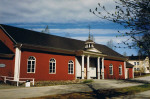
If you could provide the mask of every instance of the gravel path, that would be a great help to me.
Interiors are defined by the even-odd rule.
[[[133,83],[127,82],[123,80],[94,80],[94,81],[89,87],[89,84],[79,84],[63,85],[52,86],[42,87],[37,87],[23,88],[7,89],[1,89],[0,92],[0,99],[11,99],[9,98],[14,99],[22,98],[37,97],[51,95],[60,94],[64,94],[78,92],[84,92],[93,91],[93,87],[95,89],[106,89],[119,88],[123,87],[134,86],[139,85],[139,83]]]

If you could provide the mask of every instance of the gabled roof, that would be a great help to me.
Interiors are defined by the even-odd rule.
[[[0,53],[3,54],[13,54],[13,53],[0,39]]]
[[[133,68],[135,66],[133,65],[128,62],[126,62],[126,68]]]
[[[6,32],[18,43],[23,44],[27,44],[35,46],[49,47],[54,48],[68,50],[75,51],[80,50],[84,50],[85,45],[85,41],[81,41],[79,40],[73,39],[62,37],[57,36],[49,34],[47,34],[39,32],[29,30],[6,25],[1,25],[3,29],[5,29]],[[104,45],[98,44],[96,44],[94,45],[96,49],[103,53],[103,54],[115,57],[120,57],[125,58],[125,57],[116,52]]]
[[[14,55],[14,53],[3,43],[0,39],[0,58],[12,58]]]

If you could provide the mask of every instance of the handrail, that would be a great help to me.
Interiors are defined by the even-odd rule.
[[[11,80],[11,79],[9,79],[9,78],[14,78],[14,77],[8,77],[8,76],[0,76],[0,77],[3,77],[4,78],[4,83],[6,83],[6,82],[8,80],[8,81],[15,81],[15,80]],[[32,79],[31,83],[32,82],[33,85],[34,87],[34,82],[36,81],[34,80],[35,78],[19,78],[19,79],[26,79],[27,80],[27,79]],[[17,82],[17,86],[19,86],[19,82],[21,82],[21,81],[16,81]],[[7,78],[8,78],[8,79]]]

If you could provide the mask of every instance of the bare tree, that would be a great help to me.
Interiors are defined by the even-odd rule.
[[[143,50],[141,51],[143,51],[150,56],[150,0],[114,0],[115,4],[116,4],[115,11],[113,12],[109,12],[105,6],[101,5],[101,3],[98,3],[98,6],[93,10],[89,9],[91,10],[89,11],[98,17],[102,19],[108,20],[121,25],[130,30],[131,31],[122,33],[119,31],[117,32],[121,33],[116,37],[124,37],[126,36],[130,38],[122,42],[123,44],[127,45],[128,48],[133,48],[137,49],[138,48]],[[129,42],[127,42],[131,40],[135,43],[129,43]],[[122,46],[120,45],[116,46],[119,48],[122,48]],[[104,12],[104,13],[102,12],[103,10]],[[124,46],[123,48],[125,48]]]
[[[115,50],[114,44],[112,39],[110,40],[105,44],[108,46],[108,47],[114,50]]]
[[[125,52],[123,52],[123,56],[127,56],[127,53]]]

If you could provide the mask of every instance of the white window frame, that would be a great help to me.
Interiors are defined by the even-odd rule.
[[[139,62],[137,62],[137,65],[139,65]]]
[[[49,74],[56,74],[56,64],[56,60],[57,59],[51,58],[49,61]],[[55,61],[55,62],[52,62],[52,72],[50,72],[50,64],[52,59],[54,59]],[[53,72],[53,67],[55,66],[55,72]],[[55,65],[53,64],[55,63]]]
[[[121,71],[119,71],[119,75],[122,75],[122,65],[119,65],[119,70],[121,70]],[[120,73],[121,72],[121,73]]]
[[[136,65],[136,62],[134,62],[134,65]]]
[[[27,73],[35,73],[36,67],[36,58],[33,56],[29,56],[29,58],[27,60]],[[28,68],[29,70],[28,65],[29,65],[28,62],[31,61],[31,62],[30,66],[31,64],[30,68],[30,72],[28,72]],[[32,72],[32,68],[33,62],[34,60],[34,72]],[[31,57],[35,59],[30,59]]]
[[[73,60],[69,60],[68,64],[68,74],[74,74],[74,68],[74,61]],[[73,72],[71,72],[71,69],[72,68],[73,69]],[[69,68],[70,66],[71,68],[69,70]],[[73,67],[71,67],[71,66],[72,64]]]
[[[109,66],[109,74],[112,75],[113,75],[113,65],[111,63]],[[112,68],[112,73],[110,73],[110,68]]]

